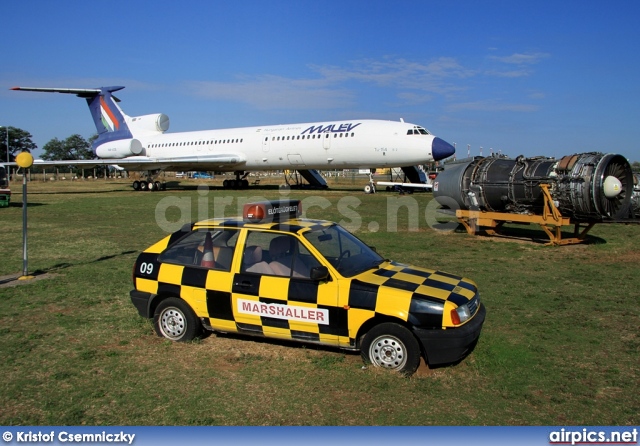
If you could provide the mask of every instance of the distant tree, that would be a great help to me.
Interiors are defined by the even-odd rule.
[[[14,161],[17,154],[23,151],[26,151],[30,152],[37,149],[37,145],[31,140],[32,136],[30,133],[24,130],[10,126],[6,127],[3,126],[0,130],[0,162],[7,161],[7,131],[9,138],[9,160]]]
[[[632,170],[633,172],[640,173],[640,162],[636,161],[635,161],[631,164]]]
[[[57,138],[54,138],[44,145],[42,159],[47,160],[70,160],[93,159],[94,155],[91,149],[90,143],[81,136],[77,134],[75,134],[62,141]]]

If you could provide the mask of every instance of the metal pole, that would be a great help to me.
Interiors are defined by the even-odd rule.
[[[7,163],[11,162],[10,161],[10,160],[9,153],[10,155],[9,146],[9,128],[10,127],[6,126],[6,138],[7,156]]]
[[[27,239],[27,175],[33,163],[33,158],[31,154],[25,151],[19,154],[16,158],[16,162],[23,170],[23,244],[23,275],[18,279],[21,280],[30,279],[34,277],[28,275]]]
[[[28,271],[27,248],[27,186],[26,169],[23,176],[23,277],[28,276]]]

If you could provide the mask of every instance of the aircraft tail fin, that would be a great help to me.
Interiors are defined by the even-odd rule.
[[[133,137],[127,123],[129,117],[122,111],[116,103],[120,101],[111,93],[121,90],[126,87],[120,86],[113,86],[93,89],[51,88],[19,87],[13,87],[12,90],[74,94],[79,97],[85,98],[91,112],[98,135],[97,143],[99,144],[103,142],[129,138]]]

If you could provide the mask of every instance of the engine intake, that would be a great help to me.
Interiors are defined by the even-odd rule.
[[[544,199],[540,184],[547,184],[555,204],[562,214],[571,217],[576,221],[597,221],[629,217],[629,210],[633,188],[633,174],[629,163],[621,154],[583,153],[563,157],[559,160],[552,158],[527,158],[520,156],[515,159],[494,156],[451,163],[437,177],[434,187],[434,197],[442,206],[498,212],[539,214],[543,212]]]

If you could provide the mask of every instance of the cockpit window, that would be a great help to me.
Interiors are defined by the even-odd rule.
[[[428,135],[430,134],[427,130],[423,128],[418,126],[414,126],[414,128],[408,130],[407,135]]]

